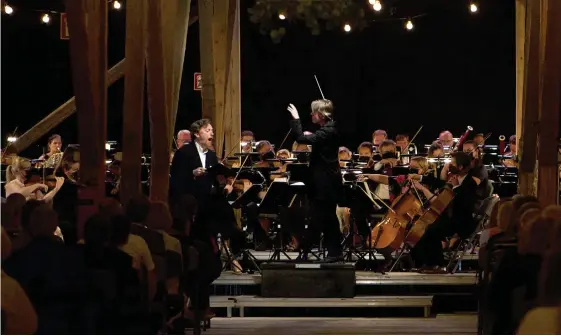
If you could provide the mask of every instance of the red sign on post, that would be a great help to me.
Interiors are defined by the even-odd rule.
[[[67,14],[65,13],[61,13],[60,20],[60,39],[64,40],[68,40],[70,38],[69,33],[67,19]]]
[[[201,73],[197,72],[195,73],[194,74],[194,90],[197,91],[201,91],[203,87],[202,78],[202,77]]]

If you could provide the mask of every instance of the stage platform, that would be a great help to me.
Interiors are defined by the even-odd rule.
[[[477,277],[476,273],[435,274],[423,274],[412,272],[393,272],[384,274],[365,271],[356,271],[356,286],[403,285],[420,286],[425,285],[448,286],[471,286],[477,284]],[[212,285],[233,286],[246,286],[259,285],[261,282],[261,274],[235,274],[232,272],[223,272],[219,278]]]
[[[467,314],[455,315],[438,315],[433,318],[313,318],[264,318],[260,317],[232,318],[212,318],[212,328],[205,331],[204,335],[316,335],[320,334],[327,335],[355,335],[359,334],[382,335],[417,335],[421,334],[432,335],[439,334],[444,335],[477,334],[477,316],[473,314]]]
[[[257,261],[261,262],[270,260],[273,254],[273,251],[262,251],[248,250],[254,256]],[[298,252],[286,252],[286,255],[281,253],[279,259],[276,259],[276,261],[286,261],[295,260],[298,256]],[[466,253],[463,258],[465,260],[469,260],[471,261],[479,259],[477,253]],[[373,253],[375,260],[382,261],[385,259],[384,256],[378,253]],[[364,260],[370,260],[370,256],[368,254],[364,255]],[[355,254],[352,259],[355,261],[360,260]],[[315,259],[310,253],[309,258],[311,260]],[[360,251],[360,253],[366,253],[366,251]],[[317,250],[313,250],[313,252],[317,253]],[[449,256],[445,255],[445,259]]]

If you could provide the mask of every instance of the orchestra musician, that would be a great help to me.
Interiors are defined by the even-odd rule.
[[[379,129],[379,130],[374,131],[372,134],[372,142],[375,147],[379,146],[383,141],[387,139],[387,132],[384,130]]]
[[[344,146],[340,147],[339,146],[338,158],[340,167],[346,167],[352,159],[352,152],[346,147],[342,147]]]
[[[453,136],[451,132],[447,130],[445,130],[439,134],[438,142],[444,147],[446,147],[450,149],[452,149],[454,145],[454,141]]]
[[[448,170],[453,174],[449,179],[446,187],[453,189],[455,197],[444,213],[440,216],[438,221],[428,227],[425,233],[415,247],[410,251],[417,267],[421,267],[424,271],[431,272],[442,272],[441,266],[444,262],[442,241],[447,237],[457,234],[462,238],[469,236],[475,229],[475,221],[473,218],[473,213],[475,208],[477,184],[470,173],[471,167],[471,158],[467,153],[461,152],[455,152],[451,154],[451,159]],[[433,198],[433,192],[423,189],[427,188],[417,181],[414,182],[416,188],[422,191],[429,199]]]
[[[47,143],[48,152],[40,156],[39,160],[45,161],[42,163],[42,167],[49,168],[55,168],[59,163],[62,157],[61,146],[62,148],[62,141],[61,136],[57,134],[52,134],[48,139],[48,145]]]
[[[218,158],[213,148],[212,142],[214,137],[214,131],[210,121],[206,118],[193,122],[190,128],[191,133],[194,137],[194,141],[181,147],[174,156],[170,170],[170,204],[175,202],[185,195],[192,195],[198,202],[196,218],[191,228],[190,238],[200,242],[204,249],[199,249],[202,276],[205,280],[195,295],[199,295],[199,300],[196,300],[201,309],[209,309],[209,286],[221,273],[221,264],[217,242],[217,234],[222,232],[224,240],[229,233],[228,231],[236,226],[236,220],[233,210],[229,205],[224,194],[229,194],[233,189],[232,185],[219,186],[218,177],[208,171],[209,168],[219,164]]]
[[[512,135],[509,139],[509,143],[508,150],[503,156],[508,157],[503,160],[503,164],[508,167],[517,167],[517,148],[516,135]]]
[[[485,142],[485,135],[482,133],[477,133],[473,138],[473,142],[478,146],[484,146]]]
[[[310,155],[309,169],[310,175],[307,182],[308,195],[311,208],[311,228],[319,238],[319,232],[323,231],[325,244],[329,253],[326,262],[342,260],[342,248],[340,244],[340,233],[336,210],[342,183],[341,175],[338,158],[339,141],[339,134],[333,116],[334,105],[330,100],[322,99],[311,102],[311,121],[321,127],[315,133],[303,132],[299,114],[295,106],[290,103],[288,110],[292,116],[291,126],[292,132],[295,136],[298,143],[312,145],[312,151]],[[309,249],[311,241],[302,241],[301,246],[304,250],[304,259]]]
[[[176,145],[177,149],[179,149],[183,146],[191,142],[192,141],[191,132],[188,130],[180,130],[177,134]]]
[[[49,187],[43,183],[29,183],[28,178],[28,172],[32,166],[29,161],[20,157],[14,157],[11,164],[6,168],[6,180],[7,182],[4,187],[7,199],[11,194],[16,193],[22,194],[27,200],[33,199],[40,200],[47,202],[51,201],[60,189],[65,180],[61,178],[55,178],[56,182],[54,188],[49,191]]]
[[[242,150],[241,148],[242,153],[248,153],[252,151],[252,143],[255,142],[255,137],[253,132],[249,130],[246,130],[241,132],[241,136],[240,140],[242,144]]]
[[[400,154],[403,155],[408,155],[409,153],[409,147],[408,149],[409,142],[409,138],[407,135],[403,134],[398,134],[395,139],[396,144],[400,149]],[[401,157],[400,160],[402,164],[407,164],[411,161],[409,157]]]
[[[483,201],[487,197],[491,196],[492,190],[492,186],[489,182],[489,179],[487,170],[483,164],[481,157],[480,147],[476,145],[474,141],[466,141],[463,145],[462,151],[471,156],[472,160],[471,168],[470,173],[475,180],[477,184],[477,199],[476,206],[479,206]]]

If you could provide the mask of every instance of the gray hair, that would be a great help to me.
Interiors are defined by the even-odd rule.
[[[320,100],[316,100],[311,103],[311,108],[312,112],[316,112],[321,114],[325,116],[326,117],[331,118],[334,108],[333,104],[330,100],[324,99],[318,99]]]

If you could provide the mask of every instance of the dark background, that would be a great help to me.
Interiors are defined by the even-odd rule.
[[[515,83],[514,4],[511,0],[479,0],[479,13],[470,14],[467,0],[394,0],[397,18],[427,14],[414,20],[414,31],[405,31],[403,20],[384,20],[373,22],[365,30],[346,33],[341,29],[313,37],[304,25],[287,25],[287,34],[279,44],[274,44],[268,36],[261,35],[257,26],[249,21],[247,10],[252,1],[242,0],[241,48],[242,94],[242,129],[252,129],[258,139],[267,139],[279,144],[288,130],[289,115],[285,107],[292,102],[298,107],[305,124],[312,131],[308,117],[310,101],[321,97],[313,76],[317,75],[324,93],[336,105],[336,116],[344,136],[344,145],[353,147],[366,140],[375,129],[386,129],[391,137],[399,133],[413,134],[420,125],[425,125],[417,142],[431,142],[442,129],[449,129],[458,137],[470,124],[478,133],[494,132],[489,142],[494,143],[500,134],[512,135],[515,127]],[[59,14],[53,14],[50,25],[40,23],[41,10],[63,11],[62,1],[10,0],[17,12],[10,16],[2,14],[2,144],[6,143],[6,136],[17,127],[20,135],[73,95],[71,80],[68,41],[59,40]],[[200,70],[198,24],[193,24],[189,31],[176,129],[186,128],[201,115],[200,93],[193,90],[193,73]],[[120,141],[122,124],[123,80],[109,88],[108,111],[108,140]],[[124,11],[109,10],[109,66],[115,65],[124,55]],[[64,144],[77,142],[77,118],[73,115],[52,132],[62,134]],[[39,154],[46,141],[47,135],[23,155]],[[145,151],[149,150],[148,123],[145,115]]]

